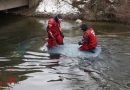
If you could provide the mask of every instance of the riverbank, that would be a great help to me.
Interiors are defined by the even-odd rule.
[[[120,17],[122,16],[118,15],[119,16],[114,19],[111,19],[103,17],[101,19],[101,17],[97,19],[93,18],[84,18],[84,16],[74,14],[70,14],[66,15],[62,14],[64,18],[65,19],[70,20],[74,20],[78,19],[90,21],[97,22],[97,21],[100,22],[113,22],[126,24],[130,24],[130,19],[129,21],[130,17],[130,16],[122,17],[124,16]],[[48,18],[55,15],[56,14],[51,15],[53,14],[46,14],[42,13],[38,12],[40,13],[34,12],[36,11],[36,7],[32,8],[29,9],[25,7],[26,8],[22,8],[17,10],[10,10],[5,12],[5,11],[1,13],[8,15],[8,14],[20,16],[31,17],[46,18]]]
[[[58,13],[63,15],[64,19],[71,19],[75,20],[78,19],[90,21],[103,21],[116,22],[121,23],[130,24],[130,13],[128,5],[129,4],[125,2],[121,0],[122,1],[112,0],[105,0],[101,3],[102,2],[97,2],[93,0],[87,0],[89,1],[81,0],[60,0],[57,1],[53,0],[41,0],[41,1],[38,6],[37,6],[33,8],[28,9],[28,7],[23,7],[18,9],[8,10],[4,12],[7,13],[12,13],[16,15],[26,16],[33,17],[39,17],[46,18],[54,15]]]

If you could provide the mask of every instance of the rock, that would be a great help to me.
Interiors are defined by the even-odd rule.
[[[112,3],[116,0],[108,0]]]
[[[127,86],[130,87],[130,83],[127,83]]]
[[[82,20],[81,19],[77,19],[75,22],[78,24],[81,24],[82,22]]]

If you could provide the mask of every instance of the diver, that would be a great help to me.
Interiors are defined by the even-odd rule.
[[[51,17],[48,21],[47,31],[48,35],[48,48],[54,47],[58,44],[59,45],[63,45],[64,44],[63,41],[64,36],[62,31],[61,28],[60,24],[62,19],[62,16],[59,14],[54,17]]]
[[[80,25],[80,28],[83,32],[83,39],[79,42],[77,43],[82,46],[79,47],[79,50],[84,51],[89,51],[94,53],[94,50],[97,46],[97,40],[94,30],[87,25],[87,24],[84,23]]]

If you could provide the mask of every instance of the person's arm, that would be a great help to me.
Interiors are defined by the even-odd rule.
[[[81,41],[85,44],[89,43],[88,42],[88,38],[85,38]]]
[[[54,39],[55,39],[51,31],[49,29],[48,31],[48,37]]]
[[[89,38],[87,33],[85,33],[82,40],[79,42],[77,43],[80,45],[89,43],[88,42]]]
[[[85,33],[82,40],[84,44],[87,44],[89,39],[89,37],[88,33]]]
[[[48,37],[54,39],[54,37],[51,31],[52,25],[52,23],[50,22],[48,22],[47,30],[48,34]]]
[[[64,35],[62,31],[60,25],[60,21],[59,23],[59,28],[60,34],[62,37],[63,39],[64,37]]]
[[[63,32],[60,31],[60,35],[61,35],[63,39],[64,37],[64,36]]]

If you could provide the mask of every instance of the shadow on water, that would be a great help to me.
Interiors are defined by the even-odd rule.
[[[44,46],[46,43],[47,34],[45,29],[47,21],[46,19],[38,18],[17,17],[11,16],[2,16],[0,23],[0,58],[0,82],[8,82],[9,77],[13,75],[16,84],[12,86],[13,90],[43,90],[43,88],[46,90],[103,90],[129,90],[130,82],[130,68],[129,64],[130,52],[129,45],[130,47],[130,42],[129,31],[130,27],[126,25],[113,23],[100,22],[100,23],[96,22],[92,22],[92,26],[96,32],[99,43],[101,46],[102,51],[99,56],[95,57],[91,57],[81,58],[73,57],[60,54],[51,54],[42,51],[47,46]],[[76,44],[82,37],[82,32],[78,29],[78,25],[73,21],[62,21],[61,25],[65,36],[64,41],[67,43]],[[71,51],[72,48],[69,47]]]

